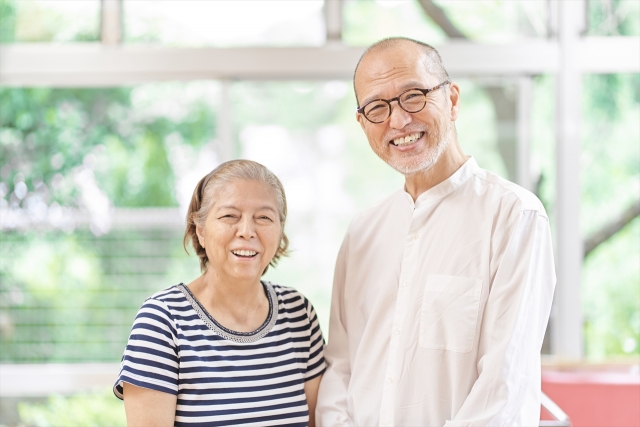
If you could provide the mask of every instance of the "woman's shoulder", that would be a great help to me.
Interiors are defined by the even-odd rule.
[[[290,299],[308,301],[304,295],[296,289],[292,287],[282,285],[267,281],[264,281],[273,288],[279,300],[292,300]]]
[[[299,291],[292,287],[277,284],[266,281],[273,288],[278,300],[279,304],[284,307],[287,311],[295,311],[304,309],[308,312],[313,311],[312,303]]]
[[[188,301],[183,291],[185,285],[181,283],[157,292],[145,299],[142,308],[151,306],[163,308],[171,312],[176,309],[180,310],[180,308],[188,304]]]
[[[185,299],[184,294],[181,288],[185,286],[181,282],[180,284],[172,286],[162,290],[158,291],[147,298],[146,300],[153,300],[166,302],[170,302],[176,300]]]

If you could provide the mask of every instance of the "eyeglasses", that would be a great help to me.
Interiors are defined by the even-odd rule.
[[[403,92],[398,96],[389,100],[379,99],[371,101],[356,110],[357,112],[363,114],[366,119],[371,122],[377,124],[382,123],[390,117],[392,109],[391,104],[393,101],[397,101],[399,106],[405,111],[409,113],[416,113],[422,110],[426,104],[426,95],[431,92],[436,90],[451,82],[445,81],[434,87],[427,89],[420,89],[416,88],[407,90]]]

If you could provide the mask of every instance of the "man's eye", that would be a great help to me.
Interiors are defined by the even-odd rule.
[[[403,100],[406,102],[407,101],[415,101],[419,100],[425,96],[420,92],[412,92],[405,95]]]
[[[374,104],[372,105],[367,108],[367,112],[369,113],[378,112],[376,111],[386,107],[386,104],[378,103],[380,104]]]
[[[273,221],[270,217],[266,216],[260,216],[259,219],[271,221]]]

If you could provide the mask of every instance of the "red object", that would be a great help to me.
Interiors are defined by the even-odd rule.
[[[640,373],[636,367],[626,372],[589,371],[543,370],[542,377],[542,389],[569,417],[573,427],[640,427]],[[543,419],[549,419],[548,416],[543,415]]]

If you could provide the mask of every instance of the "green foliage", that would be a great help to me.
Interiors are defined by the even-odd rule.
[[[640,3],[636,0],[589,0],[587,13],[588,17],[588,27],[587,31],[589,35],[602,36],[613,36],[617,35],[628,36],[636,36],[640,35]]]
[[[583,75],[583,101],[582,144],[583,156],[581,160],[582,172],[581,220],[583,233],[588,236],[636,200],[640,191],[640,171],[638,167],[640,163],[640,128],[637,121],[640,116],[640,102],[633,97],[640,83],[640,74],[618,74],[614,75]]]
[[[406,2],[390,1],[377,2],[365,0],[345,1],[343,8],[344,21],[342,37],[345,43],[353,45],[366,46],[386,37],[402,36],[424,41],[428,43],[436,43],[444,41],[446,37],[441,29],[430,20],[426,18],[426,15],[417,1]]]
[[[6,0],[0,0],[0,43],[23,42],[90,42],[99,40],[100,2],[96,1],[69,2],[63,1]]]
[[[0,360],[45,361],[65,360],[81,349],[74,346],[59,346],[54,344],[62,342],[90,342],[100,341],[93,325],[100,324],[99,313],[93,310],[95,292],[101,288],[103,276],[96,254],[80,242],[78,235],[66,236],[62,234],[57,240],[51,236],[45,240],[36,235],[29,234],[25,236],[15,235],[4,235],[2,244],[3,260],[0,266],[3,294],[12,296],[9,306],[2,307],[12,325],[2,331],[3,354]],[[101,354],[90,350],[90,345],[82,348],[83,355],[93,359]]]
[[[616,74],[612,75],[586,75],[582,77],[581,166],[580,222],[582,235],[586,238],[610,221],[634,202],[640,192],[640,129],[637,124],[640,113],[640,101],[637,96],[640,74]],[[591,359],[600,360],[619,355],[638,354],[640,349],[637,332],[640,313],[640,281],[638,219],[594,250],[584,261],[582,276],[582,303],[584,318],[585,355]],[[540,195],[550,216],[553,225],[556,172],[554,163],[547,160],[555,157],[554,130],[555,123],[554,82],[553,76],[540,76],[536,81],[533,110],[532,143],[534,162],[538,159],[545,178],[540,187]]]
[[[180,231],[114,231],[98,238],[87,230],[78,230],[69,235],[62,232],[49,232],[44,235],[33,233],[4,232],[0,252],[0,347],[0,362],[40,363],[45,362],[119,362],[135,315],[145,298],[157,291],[183,281],[187,282],[198,275],[198,259],[188,259],[181,247]]]
[[[15,25],[15,6],[13,0],[0,0],[0,43],[5,43],[14,41]]]
[[[106,119],[105,112],[109,103],[119,104],[126,101],[128,91],[123,89],[97,90],[57,90],[40,88],[26,89],[0,88],[0,103],[2,109],[0,116],[0,157],[3,161],[2,178],[9,186],[9,192],[13,191],[13,184],[23,180],[34,188],[43,181],[52,188],[51,199],[63,205],[74,205],[78,194],[72,184],[74,168],[83,164],[83,159],[100,145],[104,136],[116,132],[115,123]],[[54,177],[58,174],[67,181],[66,185],[54,183]]]
[[[585,261],[583,280],[583,305],[585,341],[585,352],[589,358],[598,360],[617,355],[640,355],[640,244],[640,217],[635,220],[612,238],[594,250]]]
[[[48,200],[64,206],[78,206],[80,194],[73,180],[81,167],[92,169],[100,186],[115,206],[129,207],[152,206],[177,206],[174,191],[174,174],[169,162],[164,140],[172,133],[180,134],[182,143],[198,147],[208,142],[214,133],[214,115],[209,106],[197,101],[185,105],[179,120],[172,119],[171,114],[161,110],[142,115],[137,113],[138,105],[132,102],[132,97],[144,95],[145,86],[133,90],[129,88],[93,89],[0,88],[0,158],[2,162],[1,178],[7,185],[9,195],[17,182],[24,181],[32,191],[42,183],[46,185]]]
[[[525,5],[517,1],[436,1],[454,25],[469,39],[486,42],[502,42],[522,36],[535,36],[542,37],[546,35],[543,28],[532,27],[531,22],[544,22],[546,4],[542,2],[529,2]]]
[[[640,113],[640,103],[635,95],[640,85],[640,74],[618,74],[614,75],[583,75],[582,165],[581,223],[583,235],[589,236],[637,200],[640,189],[640,129],[637,124]],[[633,222],[595,250],[586,258],[583,268],[583,310],[585,321],[585,354],[592,359],[601,359],[615,355],[640,354],[640,247],[640,219],[636,218]]]
[[[58,395],[50,396],[46,404],[19,403],[18,407],[21,422],[34,427],[118,427],[127,426],[123,402],[115,398],[112,391],[108,389],[100,392],[82,393],[67,397]]]

